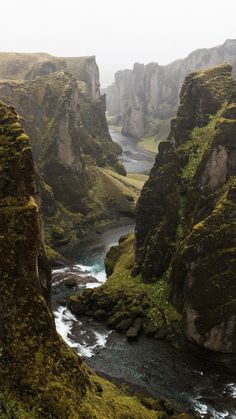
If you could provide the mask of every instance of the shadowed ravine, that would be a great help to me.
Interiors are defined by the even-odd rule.
[[[129,383],[135,388],[143,391],[155,398],[166,398],[174,402],[176,406],[193,411],[201,417],[220,418],[236,418],[235,412],[236,406],[236,375],[228,370],[223,361],[227,361],[227,357],[216,359],[204,352],[178,352],[166,342],[144,337],[140,337],[136,342],[128,343],[125,336],[112,331],[102,324],[87,317],[76,319],[64,305],[66,295],[73,293],[79,293],[86,287],[93,287],[98,286],[106,280],[104,268],[104,257],[110,246],[118,242],[119,237],[130,231],[134,227],[130,225],[113,229],[101,234],[93,235],[81,245],[80,249],[75,256],[75,265],[66,268],[55,270],[53,274],[53,291],[52,300],[57,329],[70,346],[76,350],[94,370],[115,381]],[[131,150],[125,149],[123,160],[128,171],[132,170],[133,164],[138,164],[139,170],[133,170],[141,172],[148,170],[152,164],[150,157],[146,153],[138,152],[134,143]],[[113,139],[123,146],[127,140],[120,135],[112,132]],[[70,280],[77,277],[79,278],[77,285]],[[134,153],[136,153],[138,163],[133,163]],[[127,150],[129,156],[127,160]]]

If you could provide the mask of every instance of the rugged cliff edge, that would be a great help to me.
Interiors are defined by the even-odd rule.
[[[127,338],[131,340],[142,331],[159,339],[166,338],[175,345],[181,343],[178,338],[183,332],[189,340],[210,350],[228,353],[236,353],[236,284],[235,280],[236,272],[236,193],[236,83],[231,76],[231,66],[226,64],[220,66],[190,74],[186,78],[181,91],[180,104],[176,118],[172,119],[171,130],[168,139],[160,144],[159,151],[149,177],[142,190],[136,209],[136,224],[134,241],[132,236],[121,238],[119,246],[110,248],[106,260],[106,267],[108,278],[106,284],[95,290],[88,290],[80,297],[71,296],[67,305],[78,315],[85,306],[84,312],[106,321],[111,326],[120,331],[127,331]]]
[[[136,63],[132,70],[128,70],[118,71],[115,75],[115,83],[103,90],[106,94],[108,115],[117,117],[114,120],[122,124],[122,131],[124,134],[140,138],[145,136],[152,137],[150,141],[146,141],[146,146],[153,143],[156,149],[155,137],[163,141],[168,133],[170,118],[176,114],[180,89],[186,75],[191,72],[221,64],[228,61],[233,67],[233,71],[236,71],[236,40],[227,40],[223,45],[208,49],[200,49],[193,52],[187,57],[181,60],[177,60],[168,65],[162,66],[154,62],[145,65]],[[150,148],[154,151],[154,147]]]
[[[122,218],[133,216],[134,212],[134,205],[138,192],[122,183],[117,177],[113,175],[111,169],[121,175],[125,175],[125,169],[119,161],[120,147],[111,140],[106,122],[104,97],[95,92],[95,87],[99,88],[98,70],[94,57],[63,59],[48,56],[44,54],[0,54],[0,73],[5,77],[21,77],[21,80],[0,80],[0,98],[9,105],[14,105],[23,119],[22,123],[25,130],[30,136],[34,159],[38,175],[38,187],[41,196],[43,216],[46,228],[45,235],[49,255],[54,259],[57,255],[52,249],[64,254],[88,231],[92,229],[101,229],[106,225]]]
[[[108,382],[97,376],[84,365],[79,358],[62,340],[57,333],[47,299],[48,295],[47,284],[50,279],[50,272],[47,267],[47,262],[43,254],[42,231],[37,203],[35,197],[35,184],[33,162],[29,140],[22,130],[19,119],[13,107],[8,107],[0,103],[0,290],[0,417],[5,419],[82,418],[122,418],[126,417],[145,418],[158,418],[168,417],[168,414],[161,409],[158,403],[145,399],[141,402],[137,397],[131,397]]]
[[[235,100],[236,84],[231,77],[231,68],[228,64],[188,75],[183,85],[180,97],[180,106],[176,118],[172,120],[171,131],[168,140],[160,144],[159,153],[149,178],[144,187],[137,205],[136,228],[136,267],[133,272],[141,272],[143,279],[148,282],[157,281],[166,274],[172,284],[171,299],[173,303],[184,316],[186,334],[188,338],[209,349],[225,352],[236,352],[235,300],[236,296],[235,269],[235,245],[236,241],[235,226],[235,215],[236,203],[235,198],[236,106]]]

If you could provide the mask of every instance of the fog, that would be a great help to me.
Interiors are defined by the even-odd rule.
[[[162,1],[154,0],[66,0],[13,0],[1,2],[0,51],[33,52],[46,52],[59,56],[71,56],[96,55],[100,70],[101,84],[105,86],[112,82],[115,70],[126,68],[131,68],[135,61],[146,63],[154,60],[160,64],[166,64],[178,58],[182,58],[189,54],[193,49],[215,46],[222,43],[227,39],[236,37],[235,19],[236,15],[236,1],[204,0],[193,1],[187,0],[166,0]]]

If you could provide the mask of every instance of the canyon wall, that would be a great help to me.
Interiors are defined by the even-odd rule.
[[[157,282],[164,278],[171,283],[171,301],[183,315],[186,335],[189,339],[208,349],[225,352],[236,352],[236,333],[235,302],[236,292],[235,277],[236,273],[235,254],[236,235],[235,231],[236,197],[235,191],[236,183],[236,84],[231,77],[231,67],[226,64],[220,66],[188,75],[185,79],[180,96],[180,104],[176,118],[172,119],[170,133],[168,139],[160,144],[156,161],[139,199],[136,212],[136,264],[133,270],[133,274],[141,273],[143,280],[148,283]]]
[[[45,54],[0,54],[0,73],[6,79],[0,81],[0,97],[6,104],[15,106],[21,117],[24,129],[29,134],[38,176],[38,188],[42,201],[41,205],[45,224],[45,237],[48,251],[52,258],[57,256],[52,249],[65,254],[89,229],[98,229],[106,224],[127,216],[133,216],[134,208],[132,193],[122,187],[106,170],[106,167],[124,175],[125,169],[119,161],[120,147],[111,140],[105,115],[105,104],[104,97],[99,95],[99,78],[98,70],[94,57],[62,59],[49,56]],[[17,80],[10,80],[9,77],[22,77]]]
[[[135,63],[132,71],[128,70],[118,71],[115,75],[115,83],[102,91],[106,93],[107,101],[107,107],[108,115],[113,116],[118,116],[121,122],[123,134],[139,138],[145,135],[156,135],[162,138],[168,133],[169,125],[162,122],[168,120],[176,114],[178,106],[180,89],[187,74],[202,68],[207,68],[227,62],[233,66],[233,73],[236,73],[236,40],[227,40],[223,45],[208,49],[200,49],[193,52],[187,57],[183,59],[177,60],[168,65],[162,66],[154,62],[146,65]]]

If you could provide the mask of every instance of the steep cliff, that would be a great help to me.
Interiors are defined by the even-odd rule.
[[[149,178],[144,187],[137,205],[136,226],[136,263],[133,274],[140,272],[145,282],[161,281],[165,276],[171,284],[171,301],[183,315],[185,323],[185,332],[188,338],[209,349],[224,352],[236,352],[236,342],[235,300],[236,296],[235,273],[235,245],[236,241],[235,226],[235,193],[236,111],[236,84],[231,77],[231,68],[228,64],[191,74],[185,78],[180,97],[180,104],[177,117],[172,120],[170,134],[167,141],[160,144],[159,153]]]
[[[55,71],[61,64],[61,59],[55,59],[55,66],[49,71],[42,71],[43,58],[29,54],[17,54],[17,61],[14,53],[12,60],[7,54],[2,63],[0,53],[0,69],[6,78],[9,74],[9,67],[14,69],[13,60],[18,70],[17,76],[29,78],[29,67],[31,77],[43,73],[47,75],[37,76],[34,80],[0,81],[0,97],[7,104],[14,105],[22,117],[24,128],[32,140],[33,156],[36,164],[38,175],[38,185],[41,192],[42,207],[46,229],[45,237],[47,245],[63,253],[79,238],[91,228],[97,229],[122,217],[133,216],[134,204],[137,194],[122,185],[110,172],[108,168],[123,174],[124,169],[118,158],[121,151],[120,147],[111,140],[106,122],[104,97],[98,95],[94,92],[98,86],[98,72],[94,57],[84,59],[76,58],[66,59],[67,65],[77,77],[81,77],[81,81],[77,79],[68,71]],[[57,256],[51,251],[50,256]],[[31,62],[34,57],[35,61]]]
[[[107,109],[109,115],[120,115],[122,130],[124,134],[140,138],[146,135],[156,137],[163,140],[168,133],[169,127],[168,121],[176,114],[180,89],[186,75],[191,72],[204,68],[208,68],[228,61],[233,67],[233,71],[236,72],[236,40],[227,40],[223,45],[209,49],[200,49],[193,52],[184,59],[175,61],[169,65],[163,66],[153,62],[146,65],[136,63],[132,70],[118,71],[115,75],[115,83],[104,90],[107,96]]]
[[[83,364],[78,356],[62,340],[56,331],[49,304],[45,298],[45,290],[50,279],[50,273],[47,268],[47,262],[43,254],[42,229],[35,193],[35,183],[33,162],[29,140],[22,130],[19,119],[14,108],[0,104],[0,286],[1,290],[0,297],[0,417],[5,419],[82,418],[122,418],[126,417],[149,418],[168,417],[158,404],[150,400],[143,399],[143,403],[136,397],[131,397],[108,382],[97,376]]]
[[[1,213],[0,222],[0,281],[1,285],[0,306],[1,319],[0,340],[0,412],[2,417],[31,417],[48,417],[52,416],[59,417],[59,411],[65,418],[67,413],[71,414],[84,395],[88,378],[80,362],[76,357],[61,341],[56,332],[52,317],[43,295],[43,284],[39,281],[38,268],[38,258],[42,244],[41,239],[41,229],[37,205],[35,199],[35,188],[33,162],[28,137],[20,131],[19,120],[13,108],[9,108],[1,104],[0,109],[1,132],[0,139],[1,146],[0,209]]]

